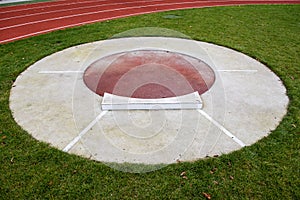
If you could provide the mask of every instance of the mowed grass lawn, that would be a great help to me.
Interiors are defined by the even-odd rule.
[[[249,6],[220,7],[185,10],[151,14],[120,19],[59,31],[11,43],[0,45],[0,187],[0,199],[165,199],[169,198],[186,199],[256,199],[300,199],[300,139],[300,110],[300,5],[255,5]],[[208,158],[191,163],[182,163],[174,164],[152,172],[139,174],[127,173],[115,170],[102,163],[93,161],[73,155],[68,154],[53,148],[47,144],[37,141],[15,123],[9,108],[9,97],[12,84],[19,74],[36,61],[48,55],[71,46],[94,41],[106,39],[118,33],[131,29],[141,27],[158,27],[172,29],[183,33],[196,40],[205,41],[225,46],[242,52],[264,63],[280,77],[286,87],[290,102],[287,114],[279,126],[267,137],[262,139],[253,145],[227,155],[214,158]],[[165,18],[166,15],[176,15],[181,17],[175,19]],[[182,171],[186,173],[186,177],[181,176]]]

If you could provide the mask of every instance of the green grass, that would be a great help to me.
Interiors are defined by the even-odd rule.
[[[300,128],[300,21],[300,5],[269,5],[267,6],[248,6],[222,7],[174,11],[139,16],[115,20],[59,31],[11,43],[0,45],[0,185],[0,199],[106,199],[165,199],[169,198],[186,199],[205,199],[203,192],[211,195],[213,199],[300,199]],[[215,158],[209,158],[192,163],[184,163],[174,164],[153,172],[142,174],[134,174],[121,172],[113,169],[102,163],[88,160],[77,156],[64,153],[34,139],[14,122],[9,109],[9,94],[13,82],[20,73],[36,61],[50,54],[68,47],[88,42],[109,38],[118,33],[138,27],[159,27],[172,29],[183,33],[194,39],[215,43],[235,49],[253,57],[270,67],[284,81],[290,101],[287,114],[277,129],[254,145],[232,153]],[[176,15],[182,18],[171,19],[163,18],[167,15]],[[188,179],[184,179],[180,175],[184,170]]]

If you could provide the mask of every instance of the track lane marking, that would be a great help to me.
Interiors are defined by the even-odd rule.
[[[127,7],[115,9],[111,9],[96,11],[83,13],[79,14],[63,16],[54,18],[47,19],[35,21],[25,23],[21,24],[11,25],[13,26],[8,26],[1,28],[0,29],[0,30],[4,30],[13,28],[18,27],[35,24],[45,22],[51,21],[64,19],[69,18],[73,18],[81,16],[97,14],[107,12],[121,11],[123,10],[132,9],[147,8],[157,6],[169,6],[185,4],[193,4],[196,2],[182,2],[178,3],[174,3],[170,4],[171,3],[153,4],[145,6],[137,6]]]

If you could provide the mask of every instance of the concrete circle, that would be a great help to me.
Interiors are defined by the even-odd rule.
[[[145,37],[116,39],[91,43],[69,48],[44,58],[34,64],[25,71],[19,75],[11,91],[10,102],[10,107],[16,122],[37,139],[46,142],[59,149],[96,160],[106,162],[129,163],[144,163],[148,164],[173,163],[177,161],[190,161],[209,156],[219,155],[237,150],[254,143],[267,135],[276,128],[285,114],[288,103],[288,99],[285,88],[279,78],[265,66],[254,59],[236,51],[212,44],[177,38]],[[199,59],[212,68],[216,79],[210,89],[201,95],[203,103],[203,110],[174,110],[102,111],[100,105],[103,98],[96,94],[87,87],[83,81],[84,73],[91,64],[105,57],[126,52],[141,51],[145,50],[168,51]]]
[[[111,55],[100,59],[93,63],[86,69],[83,77],[86,85],[93,91],[101,96],[103,96],[105,92],[121,96],[137,98],[143,98],[150,99],[172,97],[180,96],[192,93],[196,91],[201,95],[205,92],[213,85],[215,78],[213,70],[205,63],[198,59],[189,56],[167,51],[149,50],[140,50],[136,51],[126,52]],[[184,83],[188,81],[188,85]]]

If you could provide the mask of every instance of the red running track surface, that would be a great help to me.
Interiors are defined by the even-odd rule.
[[[13,6],[0,7],[0,43],[5,43],[32,36],[66,28],[97,22],[124,17],[142,14],[172,10],[219,6],[254,4],[300,4],[300,0],[269,0],[265,1],[253,0],[242,0],[238,1],[222,0],[205,1],[203,0],[56,0],[58,1],[45,2]]]

